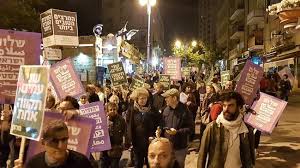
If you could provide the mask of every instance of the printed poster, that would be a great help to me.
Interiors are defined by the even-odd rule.
[[[49,9],[41,14],[40,16],[41,22],[41,27],[43,38],[43,43],[44,47],[55,46],[78,46],[79,44],[78,34],[77,21],[77,16],[76,12],[65,11],[56,9]]]
[[[253,63],[249,60],[248,60],[245,65],[241,73],[240,79],[237,83],[237,85],[235,91],[236,91],[242,95],[244,99],[246,104],[251,105],[252,105],[253,101],[257,94],[258,88],[259,90],[259,85],[263,75],[263,70],[260,66]]]
[[[40,65],[41,41],[41,33],[26,32],[7,30],[0,29],[0,104],[13,104],[15,100],[19,70],[21,65]]]
[[[105,114],[104,107],[102,102],[95,102],[80,106],[80,115],[88,118],[92,118],[92,119],[96,120],[96,125],[95,130],[93,134],[92,141],[92,146],[90,152],[98,152],[108,150],[112,149],[111,148],[111,144],[109,135],[107,122],[107,118]]]
[[[49,67],[45,66],[35,66],[23,65],[20,67],[15,100],[13,113],[10,134],[18,136],[37,141],[40,139],[41,133],[41,129],[44,117],[44,109],[46,104],[47,88],[49,76]]]
[[[97,122],[93,119],[88,118],[84,117],[76,117],[65,122],[68,128],[69,135],[68,144],[67,148],[85,155],[85,156],[89,158],[90,156],[90,151],[92,140],[93,133],[95,128],[95,123]],[[33,156],[39,153],[44,151],[44,146],[39,142],[34,141],[30,141],[30,142],[27,154],[27,160],[29,160]],[[64,120],[64,118],[62,114],[55,112],[46,112],[45,115],[43,126],[44,128],[50,121],[55,120]]]
[[[114,63],[110,64],[109,63],[108,68],[110,75],[112,83],[112,86],[120,86],[120,85],[128,83],[127,81],[127,77],[125,73],[124,68],[122,64],[122,62],[118,62]]]
[[[245,122],[249,124],[255,128],[261,131],[266,133],[271,134],[273,130],[281,116],[287,104],[287,102],[277,98],[264,93],[260,92],[260,99],[254,104],[253,104],[252,108],[257,114],[255,115],[250,113],[245,116]]]
[[[291,72],[291,70],[287,67],[285,67],[285,68],[278,72],[278,74],[282,80],[283,78],[283,77],[286,73],[288,76],[288,78],[293,86],[295,78]]]
[[[67,58],[51,66],[50,73],[51,81],[59,99],[64,99],[67,95],[77,98],[83,94],[85,93],[85,89],[84,89],[75,69],[72,61],[71,58]]]
[[[164,74],[169,75],[170,75],[171,80],[182,80],[181,75],[181,59],[177,57],[165,57],[164,59],[163,57],[164,69]]]
[[[144,87],[144,83],[143,79],[138,76],[136,76],[132,78],[132,81],[130,87],[128,88],[132,91],[138,88]]]
[[[164,90],[165,91],[170,89],[171,82],[170,75],[162,75],[162,73],[159,77],[159,83],[161,83],[164,87],[163,91]]]
[[[225,86],[227,81],[230,81],[230,71],[222,71],[221,74],[221,85],[224,86]]]

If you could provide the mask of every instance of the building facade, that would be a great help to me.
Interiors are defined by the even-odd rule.
[[[215,22],[216,16],[216,10],[217,10],[216,6],[218,1],[216,0],[200,0],[198,3],[198,34],[199,38],[203,43],[212,48],[215,48],[216,46],[216,20]]]

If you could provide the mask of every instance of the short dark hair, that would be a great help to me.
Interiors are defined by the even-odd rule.
[[[65,101],[69,101],[75,109],[79,109],[80,105],[78,103],[77,99],[76,99],[71,96],[67,96],[62,100]]]
[[[221,97],[221,101],[230,101],[232,99],[236,100],[236,102],[237,106],[241,107],[242,106],[245,104],[243,97],[238,93],[236,92],[226,92],[222,94]]]
[[[65,123],[61,120],[54,120],[52,121],[51,121],[47,124],[43,130],[42,134],[42,138],[45,140],[51,139],[52,138],[56,138],[54,137],[56,132],[65,131],[65,130],[68,131],[68,129]]]

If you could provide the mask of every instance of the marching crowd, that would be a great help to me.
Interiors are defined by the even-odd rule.
[[[9,134],[12,117],[12,106],[3,106],[1,110],[0,164],[0,168],[13,167],[17,168],[26,167],[31,168],[66,167],[79,168],[86,167],[115,168],[119,167],[123,151],[127,149],[130,151],[130,159],[127,166],[141,168],[145,165],[151,168],[183,168],[189,145],[194,139],[200,139],[197,164],[199,168],[217,168],[221,167],[230,168],[252,168],[255,164],[256,149],[259,143],[260,132],[247,125],[243,120],[245,113],[255,113],[245,104],[241,95],[234,91],[236,81],[227,81],[223,89],[220,84],[220,75],[216,74],[209,84],[204,81],[205,75],[191,72],[191,76],[180,81],[172,82],[169,90],[164,91],[164,85],[159,82],[159,74],[145,75],[145,86],[133,90],[129,89],[132,78],[128,77],[129,85],[123,85],[119,87],[111,87],[108,79],[106,85],[90,84],[86,85],[86,94],[81,96],[79,100],[69,96],[58,102],[48,89],[46,111],[60,113],[65,116],[65,120],[71,120],[79,114],[79,106],[98,101],[104,102],[112,150],[100,152],[100,159],[93,155],[88,158],[82,154],[67,149],[68,137],[68,129],[63,121],[56,120],[47,124],[42,132],[41,142],[46,151],[31,158],[25,164],[26,154],[24,160],[17,160],[20,146],[20,139]],[[275,75],[265,75],[260,83],[260,91],[287,100],[292,87],[287,75],[282,79]],[[200,135],[195,135],[195,124],[200,126]]]

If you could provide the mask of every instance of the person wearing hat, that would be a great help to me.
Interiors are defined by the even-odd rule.
[[[188,137],[193,133],[194,129],[194,123],[193,121],[191,112],[189,112],[187,108],[184,104],[179,101],[179,92],[178,90],[173,88],[167,91],[163,94],[161,95],[166,98],[165,99],[167,106],[164,110],[162,114],[163,118],[163,122],[164,130],[163,135],[171,141],[173,145],[176,160],[177,160],[180,166],[180,167],[184,167],[185,158],[187,153],[188,141]]]

